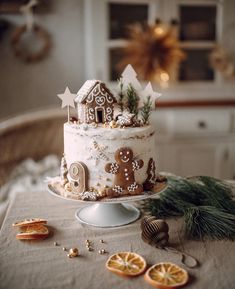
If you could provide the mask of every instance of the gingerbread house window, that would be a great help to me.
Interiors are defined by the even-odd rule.
[[[78,113],[78,117],[80,122],[89,123],[103,123],[112,121],[113,117],[114,103],[117,103],[116,99],[110,91],[105,85],[105,84],[100,81],[96,80],[87,80],[78,92],[77,96],[75,100],[77,104]]]

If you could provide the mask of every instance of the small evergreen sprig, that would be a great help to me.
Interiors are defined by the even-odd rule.
[[[125,96],[124,91],[123,87],[124,89],[124,85],[121,77],[118,81],[118,85],[120,89],[119,94],[118,92],[119,99],[118,103],[120,107],[121,112],[123,112],[124,108],[124,100]]]
[[[131,113],[132,113],[137,117],[139,112],[138,107],[139,98],[135,90],[131,84],[129,84],[129,85],[126,92],[127,94],[127,106],[130,112]]]
[[[146,101],[143,103],[143,107],[141,109],[141,116],[143,123],[144,124],[148,124],[149,122],[149,118],[150,116],[152,103],[151,98],[152,97],[148,96]]]

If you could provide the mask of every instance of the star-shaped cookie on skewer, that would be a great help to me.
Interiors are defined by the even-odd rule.
[[[150,100],[152,105],[152,109],[156,108],[155,107],[155,102],[161,95],[161,93],[155,92],[152,87],[151,82],[148,82],[148,83],[145,88],[141,91],[139,93],[140,99],[139,103],[139,107],[142,107],[144,103],[145,101],[146,103],[147,98],[150,97]]]
[[[75,107],[74,100],[76,96],[76,94],[71,93],[68,87],[66,87],[65,92],[62,94],[57,94],[57,95],[62,101],[62,108],[63,108],[67,106],[68,110],[68,123],[70,119],[70,107],[76,108]]]

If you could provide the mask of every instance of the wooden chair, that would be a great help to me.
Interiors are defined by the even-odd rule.
[[[2,122],[0,122],[0,185],[3,185],[7,180],[13,168],[24,159],[29,158],[33,158],[34,160],[38,160],[50,154],[55,154],[61,157],[63,150],[63,124],[66,120],[66,116],[62,110],[51,109],[47,110],[28,113]]]

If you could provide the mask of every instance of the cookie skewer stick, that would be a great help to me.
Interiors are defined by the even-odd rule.
[[[65,92],[63,94],[59,94],[57,95],[62,101],[62,108],[66,107],[67,105],[68,115],[68,124],[70,121],[70,107],[71,107],[75,108],[74,99],[76,96],[76,94],[72,94],[69,89],[70,88],[66,87]]]
[[[26,18],[26,26],[28,31],[32,31],[33,29],[34,24],[33,7],[39,4],[37,0],[31,0],[26,4],[21,6],[20,8],[20,12],[24,14]]]

